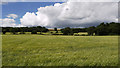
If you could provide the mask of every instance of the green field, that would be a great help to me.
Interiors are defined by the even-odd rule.
[[[2,61],[3,66],[114,66],[118,64],[118,36],[64,36],[44,35],[2,35],[2,55],[3,53],[2,59],[3,63]]]

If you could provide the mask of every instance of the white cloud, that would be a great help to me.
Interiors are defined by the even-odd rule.
[[[0,19],[0,27],[25,27],[25,26],[20,24],[16,24],[16,21],[13,19],[7,18],[3,18],[5,19]]]
[[[54,4],[54,6],[50,6],[42,7],[38,8],[38,11],[36,13],[32,13],[28,12],[20,19],[21,23],[21,25],[28,26],[38,26],[55,27],[64,27],[68,26],[73,27],[84,27],[92,25],[94,25],[98,24],[102,22],[117,22],[118,12],[118,3],[116,2],[71,2],[71,0],[66,3],[59,4],[59,3]]]
[[[10,14],[6,16],[8,17],[7,18],[1,19],[0,20],[0,27],[24,27],[24,26],[20,24],[16,24],[16,23],[15,19],[19,16],[15,14]]]
[[[10,18],[16,19],[18,16],[19,15],[13,14],[8,14],[7,17]]]
[[[15,21],[14,19],[4,18],[5,19],[0,19],[0,26],[5,27],[11,27],[16,26]]]
[[[69,0],[67,1],[74,2],[119,2],[120,0]]]

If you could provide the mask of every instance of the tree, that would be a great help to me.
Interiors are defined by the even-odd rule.
[[[4,34],[6,34],[7,30],[6,32],[6,29],[3,29],[2,32]]]
[[[20,30],[20,34],[25,34],[25,30],[27,30],[23,27],[21,27]]]
[[[96,27],[96,29],[95,34],[98,35],[109,35],[110,31],[108,28],[109,28],[109,24],[108,23],[104,24],[104,22],[102,23]]]
[[[72,28],[73,33],[85,32],[87,32],[86,29],[87,28]]]
[[[17,29],[15,28],[10,28],[10,32],[14,34],[17,34]]]
[[[30,33],[33,34],[37,34],[37,30],[34,30]]]
[[[48,30],[48,29],[44,27],[40,27],[38,33],[39,31],[41,35],[42,33],[43,32],[47,32]]]
[[[93,26],[88,28],[87,29],[88,35],[92,35],[92,37],[95,32],[95,27]]]
[[[109,35],[119,35],[120,29],[120,25],[116,23],[112,22],[113,23],[110,23],[108,28],[109,30]]]
[[[57,34],[58,32],[57,28],[54,28],[54,32],[55,30]]]
[[[67,28],[61,29],[61,31],[63,34],[64,35],[73,35],[73,32],[71,28],[69,27],[65,27]]]
[[[41,32],[39,33],[42,34],[42,29],[41,31],[42,27],[41,26],[37,26],[37,32]]]
[[[49,30],[47,28],[43,27],[42,26],[42,30],[41,28],[42,32],[47,32]]]

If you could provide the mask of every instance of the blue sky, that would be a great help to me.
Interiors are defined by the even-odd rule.
[[[16,18],[16,23],[19,24],[20,22],[20,18],[23,16],[25,16],[23,15],[27,13],[25,12],[37,12],[37,8],[48,6],[54,5],[56,3],[63,3],[61,2],[10,2],[6,4],[3,4],[2,7],[2,18],[7,18],[5,17],[9,14],[17,14],[18,16],[17,20]]]

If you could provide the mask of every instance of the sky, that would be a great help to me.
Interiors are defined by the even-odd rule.
[[[15,19],[17,24],[20,24],[20,18],[23,16],[25,16],[23,15],[27,13],[25,12],[35,12],[33,13],[37,12],[37,8],[48,6],[54,5],[54,4],[58,2],[10,2],[6,4],[3,4],[2,6],[3,10],[2,8],[2,17],[3,19],[6,18],[7,15],[12,14],[16,14],[18,17]],[[61,3],[60,1],[59,3]]]
[[[102,22],[118,22],[118,4],[115,0],[111,0],[111,2],[105,2],[101,0],[101,2],[97,2],[97,0],[94,2],[83,2],[79,0],[77,1],[69,0],[65,2],[6,2],[2,4],[2,19],[0,19],[0,26],[5,27],[23,27],[30,26],[28,27],[35,26],[44,26],[48,28],[52,28],[56,27],[60,28],[67,27],[84,27],[95,26],[101,23]]]

